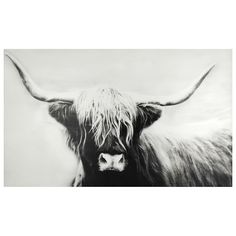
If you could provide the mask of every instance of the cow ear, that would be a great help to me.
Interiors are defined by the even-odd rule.
[[[151,125],[161,117],[162,109],[161,111],[160,106],[153,104],[143,103],[139,103],[137,104],[138,110],[138,119],[140,124],[142,128],[145,128]]]
[[[54,103],[49,106],[49,114],[54,118],[60,123],[66,127],[72,127],[77,125],[77,123],[78,123],[75,109],[73,105],[65,103],[57,102],[58,103]]]

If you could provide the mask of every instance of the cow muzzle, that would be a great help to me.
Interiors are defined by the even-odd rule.
[[[98,161],[99,171],[116,171],[120,172],[124,171],[125,168],[127,164],[127,162],[124,156],[124,154],[117,154],[113,155],[106,153],[101,153],[99,156]]]

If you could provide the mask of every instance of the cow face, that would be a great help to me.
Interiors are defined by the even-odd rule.
[[[121,94],[117,91],[113,89],[100,89],[83,92],[73,104],[59,103],[53,103],[49,108],[49,112],[52,117],[65,126],[68,132],[68,144],[80,157],[83,164],[85,176],[82,184],[91,185],[133,185],[136,180],[137,170],[137,165],[135,155],[135,148],[138,144],[139,137],[143,129],[149,126],[161,117],[161,111],[157,105],[141,104],[137,104],[127,96]]]

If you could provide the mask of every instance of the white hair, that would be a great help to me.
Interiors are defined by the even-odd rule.
[[[220,186],[231,185],[232,165],[232,135],[230,125],[226,125],[226,122],[215,119],[208,122],[201,122],[182,126],[176,128],[172,127],[154,127],[145,130],[141,136],[140,145],[144,150],[142,156],[155,172],[158,159],[159,170],[165,183],[165,186]]]
[[[121,136],[121,130],[124,125],[127,131],[125,139],[126,145],[130,146],[130,141],[132,140],[134,131],[133,123],[136,118],[137,111],[135,102],[127,95],[121,94],[116,90],[109,88],[105,88],[97,89],[92,89],[85,91],[81,92],[74,105],[76,109],[77,117],[79,124],[84,134],[81,141],[85,143],[87,134],[85,128],[88,124],[91,126],[90,129],[94,136],[95,143],[99,148],[106,143],[112,142],[115,137],[119,144],[125,149],[125,145],[122,143]]]

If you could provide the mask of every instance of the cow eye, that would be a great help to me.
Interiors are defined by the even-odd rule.
[[[120,131],[121,135],[122,136],[126,137],[127,133],[127,127],[125,127],[124,124],[121,128],[121,133]]]

